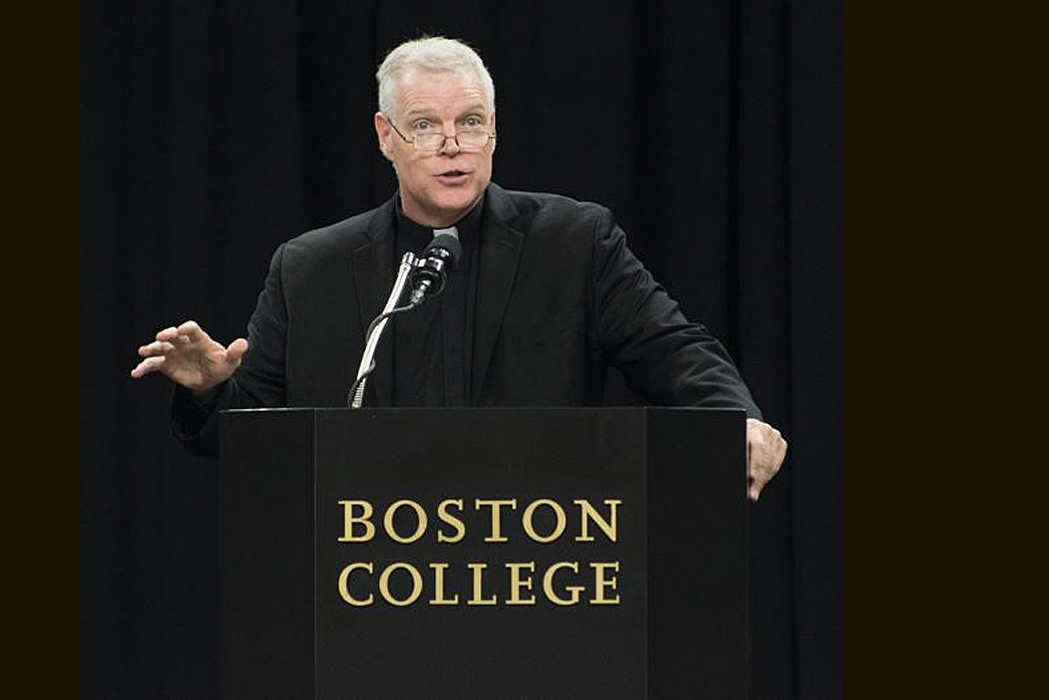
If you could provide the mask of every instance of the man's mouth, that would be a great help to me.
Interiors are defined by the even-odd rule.
[[[435,177],[446,184],[456,184],[466,179],[469,173],[465,171],[454,169],[440,173]]]

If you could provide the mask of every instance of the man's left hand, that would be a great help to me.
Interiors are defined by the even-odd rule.
[[[756,502],[763,487],[775,476],[783,462],[787,451],[787,443],[782,437],[780,431],[757,419],[747,418],[747,460],[749,480],[748,495],[751,501]]]

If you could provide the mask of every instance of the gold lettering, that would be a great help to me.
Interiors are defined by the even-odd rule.
[[[510,571],[510,593],[509,597],[506,601],[506,605],[534,605],[536,600],[534,594],[525,600],[520,597],[521,588],[524,587],[530,590],[532,589],[532,579],[530,575],[526,578],[522,580],[520,577],[520,570],[526,568],[531,572],[535,571],[535,562],[528,562],[526,563],[507,563],[506,566]]]
[[[425,531],[427,526],[427,517],[425,512],[419,504],[411,500],[399,500],[388,507],[384,516],[384,527],[388,535],[397,542],[404,543],[410,543],[419,539]],[[402,537],[394,530],[393,522],[396,510],[404,505],[408,505],[416,512],[417,518],[417,528],[414,534],[406,539]]]
[[[375,532],[374,526],[370,521],[373,511],[371,504],[367,501],[338,501],[339,504],[343,506],[344,514],[344,534],[337,540],[341,542],[362,542],[371,540]],[[363,523],[365,531],[364,536],[356,537],[353,534],[353,527],[355,523]],[[353,510],[354,506],[362,506],[363,514],[359,517],[353,517]]]
[[[459,598],[457,594],[450,600],[444,598],[444,571],[448,568],[449,564],[445,563],[430,563],[430,568],[434,569],[434,583],[435,587],[434,598],[428,602],[432,605],[458,605]]]
[[[619,597],[617,594],[614,599],[605,598],[605,587],[615,590],[617,580],[615,576],[606,579],[604,573],[606,568],[618,572],[619,570],[619,562],[601,562],[589,564],[594,570],[594,580],[595,598],[590,600],[590,604],[619,604]]]
[[[473,597],[467,601],[469,605],[495,605],[497,601],[495,595],[488,599],[482,598],[482,582],[483,571],[487,566],[486,564],[476,563],[469,563],[468,567],[473,569]]]
[[[566,606],[578,604],[580,593],[584,588],[583,586],[566,586],[565,590],[569,591],[571,596],[569,599],[560,598],[553,590],[553,578],[557,570],[564,568],[571,568],[573,572],[578,573],[578,564],[575,562],[558,562],[547,569],[544,575],[543,582],[544,591],[548,600],[558,605]]]
[[[441,521],[449,524],[456,528],[457,534],[452,537],[445,536],[438,528],[437,535],[438,542],[456,543],[462,540],[465,534],[465,525],[461,520],[451,515],[447,511],[447,507],[452,504],[456,505],[460,512],[463,510],[463,500],[458,500],[448,499],[441,502],[438,507],[438,516]]]
[[[482,506],[492,506],[491,525],[491,536],[485,537],[485,541],[492,542],[506,542],[507,538],[501,535],[501,506],[508,505],[512,509],[516,509],[516,499],[504,500],[489,500],[475,499],[475,510],[481,510]]]
[[[612,542],[616,542],[617,536],[617,506],[623,502],[619,500],[604,499],[604,503],[611,507],[610,523],[602,518],[587,500],[575,499],[574,503],[580,506],[581,524],[581,534],[574,539],[578,541],[594,541],[594,537],[588,535],[588,522],[592,519]]]
[[[380,576],[379,585],[381,594],[386,601],[395,606],[407,606],[414,602],[418,598],[422,591],[422,578],[418,570],[413,566],[407,563],[401,562],[395,562],[386,567]],[[407,569],[413,579],[413,588],[412,592],[407,599],[400,601],[394,598],[390,592],[388,584],[389,578],[393,571],[400,568]]]
[[[530,504],[525,510],[523,516],[523,525],[526,532],[535,542],[546,543],[556,540],[563,533],[566,523],[566,518],[565,513],[559,504],[552,500],[548,499],[538,499]],[[549,505],[553,510],[556,517],[557,523],[553,531],[549,536],[541,537],[535,532],[532,521],[532,517],[535,510],[539,505]]]
[[[338,586],[341,597],[348,603],[355,606],[367,606],[372,604],[374,600],[374,596],[370,593],[366,600],[358,600],[352,597],[348,588],[348,579],[351,572],[356,569],[365,569],[369,574],[373,573],[373,565],[370,563],[354,563],[345,567],[340,574],[338,582]]]

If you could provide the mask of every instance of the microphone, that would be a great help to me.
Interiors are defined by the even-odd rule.
[[[429,294],[439,294],[443,289],[447,273],[456,267],[463,251],[455,227],[446,229],[438,229],[433,239],[422,252],[412,279],[412,289],[409,302],[409,306],[418,306]]]

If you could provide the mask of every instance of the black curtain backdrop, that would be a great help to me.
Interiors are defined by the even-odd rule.
[[[169,383],[160,377],[131,380],[136,348],[161,327],[193,318],[223,343],[243,334],[275,246],[289,237],[375,206],[395,190],[393,172],[378,153],[371,123],[375,105],[374,71],[388,49],[423,32],[463,38],[480,52],[496,81],[498,139],[493,180],[508,188],[555,192],[604,204],[615,212],[633,249],[694,320],[703,322],[724,340],[770,422],[783,430],[791,446],[785,467],[750,512],[753,692],[756,698],[828,698],[841,696],[841,15],[836,0],[729,0],[445,5],[408,0],[401,3],[92,0],[82,3],[81,348],[81,663],[83,697],[211,697],[217,693],[216,467],[186,455],[168,434]]]

